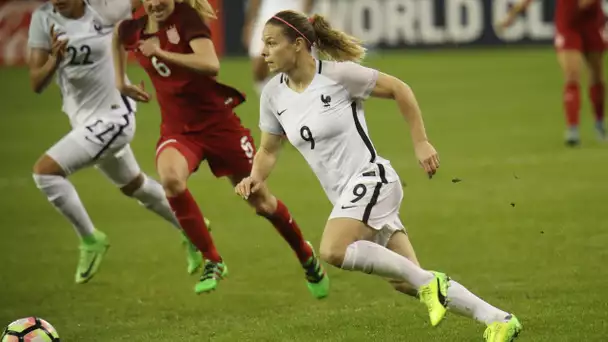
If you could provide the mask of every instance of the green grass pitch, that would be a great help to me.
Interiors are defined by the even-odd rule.
[[[586,93],[582,116],[582,147],[568,150],[562,142],[561,76],[552,49],[499,50],[435,51],[386,54],[369,58],[368,64],[401,78],[413,86],[423,110],[429,136],[441,155],[442,165],[437,177],[429,181],[415,162],[407,127],[393,102],[373,99],[365,105],[372,139],[381,156],[390,159],[406,185],[401,215],[425,268],[443,270],[489,302],[517,314],[525,328],[521,341],[603,341],[608,330],[606,290],[608,254],[608,146],[596,142]],[[214,223],[214,238],[231,270],[231,275],[213,295],[195,296],[192,289],[197,277],[186,276],[184,255],[177,231],[124,196],[92,168],[71,177],[98,228],[107,233],[113,244],[97,277],[85,285],[74,285],[73,278],[77,256],[77,240],[71,227],[53,209],[32,183],[31,169],[38,156],[70,129],[60,109],[60,96],[55,85],[40,97],[30,92],[26,69],[1,69],[0,154],[0,326],[22,316],[37,315],[53,323],[64,341],[479,341],[484,326],[452,314],[438,329],[430,328],[424,306],[392,290],[383,280],[329,268],[333,289],[327,300],[315,301],[307,292],[302,272],[290,250],[270,225],[256,215],[235,195],[226,179],[214,179],[206,167],[190,179],[190,186],[204,212]],[[287,147],[269,184],[275,194],[283,199],[309,239],[317,246],[331,208],[313,174],[295,149]],[[156,177],[153,162],[159,122],[159,107],[155,103],[139,106],[136,138],[132,144],[143,170]],[[249,100],[237,112],[258,138],[258,101],[252,90],[248,63],[243,59],[225,59],[220,79],[250,93]],[[138,67],[130,69],[131,80],[148,79]]]

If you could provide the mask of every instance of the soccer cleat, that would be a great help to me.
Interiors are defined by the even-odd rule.
[[[209,260],[205,260],[205,265],[202,276],[199,281],[195,286],[195,293],[198,294],[215,290],[219,281],[224,278],[228,275],[228,269],[226,265],[222,262],[218,263],[213,262]]]
[[[321,299],[327,297],[329,293],[329,278],[320,261],[316,255],[313,247],[311,243],[307,241],[306,243],[309,245],[313,252],[313,256],[303,265],[306,275],[307,286],[312,295],[317,299]]]
[[[432,272],[434,276],[433,280],[429,283],[420,287],[418,292],[420,301],[427,306],[432,326],[436,326],[441,322],[445,315],[447,310],[447,292],[449,279],[447,275],[439,272]]]
[[[83,284],[91,280],[98,270],[105,254],[110,245],[106,236],[103,232],[97,230],[94,233],[95,242],[91,243],[86,243],[82,242],[79,248],[80,250],[80,257],[75,276],[75,282],[78,284]]]
[[[187,260],[187,272],[191,275],[195,273],[200,269],[203,264],[204,259],[202,255],[195,245],[191,242],[185,234],[183,234],[183,244],[185,245]],[[208,230],[211,231],[211,224],[208,219],[204,218],[205,224]]]
[[[565,142],[567,146],[572,147],[578,146],[580,143],[580,135],[577,126],[572,126],[567,129],[567,130],[565,134]]]
[[[510,342],[515,340],[521,332],[523,328],[522,324],[519,321],[514,315],[507,316],[507,321],[503,322],[494,322],[487,327],[483,335],[484,340],[488,342]]]

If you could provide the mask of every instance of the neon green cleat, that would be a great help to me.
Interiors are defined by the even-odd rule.
[[[205,265],[202,276],[199,281],[195,286],[195,293],[198,294],[208,292],[215,290],[220,280],[228,276],[228,268],[223,262],[215,263],[209,260],[205,260]]]
[[[80,257],[75,276],[75,282],[78,284],[83,284],[91,280],[98,270],[105,254],[110,245],[106,236],[103,232],[96,230],[91,238],[95,241],[84,243],[86,242],[81,242],[80,248]]]
[[[191,275],[195,273],[202,267],[204,259],[202,255],[195,245],[191,243],[186,235],[182,231],[183,235],[183,242],[181,242],[185,245],[187,260],[187,272]],[[208,219],[204,218],[205,225],[210,233],[211,231],[211,223]]]
[[[306,272],[307,287],[311,293],[315,298],[320,299],[327,297],[329,293],[329,289],[330,285],[329,278],[320,261],[315,254],[314,249],[311,243],[307,241],[307,243],[313,251],[313,255],[303,266]]]
[[[519,321],[514,315],[509,315],[507,322],[495,322],[489,325],[485,331],[483,336],[485,341],[490,342],[510,342],[515,340],[521,332],[523,328],[522,324]]]
[[[432,326],[436,326],[441,322],[445,315],[447,310],[447,292],[449,279],[446,274],[438,272],[432,272],[435,276],[433,280],[429,284],[421,286],[418,292],[419,294],[420,301],[427,306]]]

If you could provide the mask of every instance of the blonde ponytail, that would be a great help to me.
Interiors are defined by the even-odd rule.
[[[196,10],[203,20],[217,19],[217,15],[215,10],[207,0],[175,0],[178,2],[186,3],[191,7]]]
[[[316,38],[315,44],[321,58],[337,61],[345,61],[360,62],[365,56],[366,50],[362,45],[362,41],[339,30],[332,28],[327,19],[320,15],[314,14],[309,20],[313,27]]]

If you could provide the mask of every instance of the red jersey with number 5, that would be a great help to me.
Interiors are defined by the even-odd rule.
[[[159,39],[161,49],[171,52],[185,54],[194,53],[189,42],[199,38],[209,39],[211,35],[210,30],[196,11],[187,4],[176,2],[174,11],[155,34],[144,34],[148,19],[147,15],[135,19],[123,21],[120,25],[118,30],[120,40],[127,50],[133,51],[139,64],[143,67],[149,76],[154,86],[162,115],[161,134],[165,135],[201,131],[211,127],[221,125],[222,121],[233,119],[226,116],[234,115],[233,108],[245,101],[244,95],[235,89],[217,82],[214,77],[202,75],[191,69],[167,62],[155,57],[145,57],[138,49],[139,42],[151,38]]]
[[[555,16],[555,24],[558,30],[562,31],[569,30],[577,30],[586,27],[594,27],[601,28],[604,24],[605,16],[602,7],[601,0],[595,0],[586,7],[581,9],[579,0],[557,0]]]

